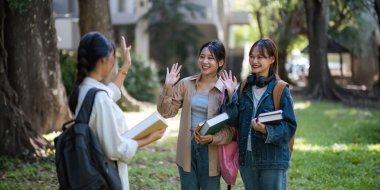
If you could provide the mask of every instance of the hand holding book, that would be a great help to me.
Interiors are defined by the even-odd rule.
[[[213,140],[213,136],[211,135],[204,135],[204,136],[200,134],[198,130],[194,130],[193,137],[198,143],[203,144],[208,144],[212,142]]]
[[[255,130],[265,134],[267,133],[265,125],[276,125],[280,123],[278,122],[281,122],[283,118],[282,114],[282,110],[277,110],[275,111],[264,113],[259,114],[257,118],[252,119],[251,124],[251,125],[254,129]]]
[[[199,143],[203,144],[210,143],[213,141],[213,137],[212,135],[220,131],[223,127],[228,118],[229,118],[227,114],[226,113],[222,113],[212,118],[202,122],[198,124],[198,125],[193,131],[192,138],[195,138]]]
[[[258,131],[264,134],[268,133],[267,132],[265,125],[262,123],[260,123],[256,122],[256,119],[252,119],[251,124],[251,125],[255,131]]]
[[[160,131],[162,129],[164,129],[169,126],[167,122],[158,112],[154,112],[149,116],[125,133],[124,132],[123,137],[130,139],[139,140],[149,136],[149,138],[153,138],[157,136],[162,136],[160,132],[157,132],[157,134],[154,134],[153,137],[150,137],[150,134],[156,131]],[[162,133],[165,131],[166,130],[163,130]]]

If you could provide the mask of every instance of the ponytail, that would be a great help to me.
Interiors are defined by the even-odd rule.
[[[98,60],[109,55],[113,51],[115,47],[114,48],[113,42],[108,39],[102,34],[98,32],[90,32],[81,37],[78,49],[77,56],[77,67],[76,80],[74,84],[74,87],[70,95],[69,100],[69,108],[75,115],[75,111],[78,103],[79,90],[79,86],[83,81],[89,74],[89,73],[95,69]]]

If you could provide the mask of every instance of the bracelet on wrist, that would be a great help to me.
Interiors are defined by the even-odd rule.
[[[128,73],[128,71],[124,71],[120,69],[119,68],[119,73],[120,71],[123,75],[127,75]]]

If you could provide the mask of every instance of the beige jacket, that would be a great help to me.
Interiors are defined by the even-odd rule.
[[[179,133],[177,143],[176,163],[183,168],[185,172],[190,172],[191,168],[191,125],[191,98],[196,92],[197,85],[200,75],[195,75],[181,80],[173,87],[165,85],[158,101],[157,108],[158,112],[166,118],[173,117],[177,114],[180,108],[182,108]],[[234,129],[225,125],[224,129],[213,136],[213,142],[208,146],[209,162],[209,176],[216,176],[220,174],[218,155],[218,144],[226,144],[230,142],[234,133]],[[209,95],[207,118],[211,118],[219,113],[221,104],[221,95],[224,87],[222,82],[219,78],[214,87],[210,90]]]

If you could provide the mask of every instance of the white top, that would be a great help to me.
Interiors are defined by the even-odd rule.
[[[102,149],[107,159],[117,161],[119,175],[121,179],[122,185],[124,190],[129,190],[129,185],[127,161],[131,159],[136,153],[138,146],[137,141],[125,138],[120,135],[123,134],[128,130],[126,119],[123,112],[115,102],[121,97],[120,89],[112,82],[107,86],[100,82],[90,77],[86,77],[79,87],[80,91],[79,90],[78,104],[76,108],[75,115],[77,115],[85,97],[89,89],[96,87],[96,88],[105,90],[107,92],[101,91],[96,94],[92,111],[89,122],[90,127],[99,140]]]
[[[256,88],[256,85],[254,85],[253,87],[252,85],[253,100],[254,106],[253,104],[252,120],[255,117],[258,105],[259,102],[262,96],[266,90],[267,88],[267,86],[265,86],[261,88]],[[252,151],[251,142],[251,133],[252,127],[251,127],[249,132],[247,144],[247,149],[248,151]]]

